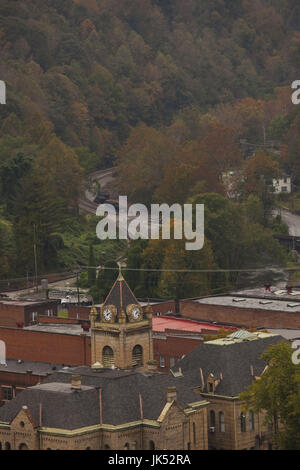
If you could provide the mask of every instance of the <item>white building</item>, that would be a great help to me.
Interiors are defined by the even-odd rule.
[[[292,186],[291,177],[286,175],[282,175],[281,178],[275,179],[277,178],[273,178],[273,185],[275,193],[279,194],[280,193],[286,193],[290,194],[292,191]]]

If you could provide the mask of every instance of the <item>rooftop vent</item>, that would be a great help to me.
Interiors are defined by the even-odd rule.
[[[286,305],[290,308],[299,307],[300,305],[300,303],[290,303]]]
[[[233,298],[232,301],[235,302],[243,302],[247,300],[244,298]]]
[[[262,300],[258,303],[264,305],[270,304],[273,302],[270,300]]]

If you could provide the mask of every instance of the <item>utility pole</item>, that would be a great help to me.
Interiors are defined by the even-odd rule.
[[[37,257],[36,240],[36,226],[34,223],[34,253],[35,271],[35,280],[36,292],[38,292],[38,283],[37,266]]]
[[[78,307],[80,304],[80,299],[79,284],[79,272],[77,268],[76,275],[76,281],[77,289],[77,293]]]

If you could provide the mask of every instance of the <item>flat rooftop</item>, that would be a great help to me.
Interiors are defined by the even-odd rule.
[[[31,388],[35,390],[39,390],[43,391],[52,392],[66,393],[71,394],[69,393],[74,393],[74,389],[72,387],[71,383],[53,382],[49,382],[51,383],[45,383],[36,385],[32,387]],[[92,390],[94,387],[83,385],[81,385],[81,387],[80,392],[90,390]]]
[[[300,329],[269,329],[268,327],[267,331],[273,334],[279,335],[288,340],[291,341],[298,339],[300,339]]]
[[[208,305],[213,305],[234,307],[243,308],[248,308],[264,310],[271,310],[282,311],[291,313],[296,312],[300,312],[300,299],[298,302],[294,297],[289,301],[270,298],[255,298],[239,296],[239,297],[229,295],[227,296],[221,296],[209,297],[198,299],[193,299],[193,301],[201,304]]]
[[[89,331],[87,332],[82,329],[81,325],[77,324],[50,323],[47,323],[43,324],[39,324],[27,326],[22,329],[26,330],[44,332],[60,334],[65,334],[74,335],[78,336],[83,334],[87,336],[91,336],[91,332]]]
[[[42,300],[21,300],[23,301],[17,300],[4,300],[0,299],[0,304],[14,306],[19,306],[24,307],[34,305],[42,305],[50,303],[55,304],[57,303],[57,301],[52,299]]]
[[[204,330],[218,331],[222,328],[229,329],[229,327],[225,327],[221,325],[218,325],[207,322],[200,322],[192,320],[173,317],[167,316],[153,316],[152,322],[153,326],[153,332],[165,332],[166,329],[170,329],[183,331],[188,332],[200,333]]]
[[[279,336],[276,334],[261,332],[257,332],[251,333],[247,331],[243,330],[238,330],[238,331],[226,337],[208,341],[209,342],[205,342],[205,344],[211,344],[221,346],[226,346],[239,343],[242,343],[246,341],[253,341],[261,339],[269,338]]]
[[[11,359],[6,359],[6,365],[0,363],[0,371],[24,374],[31,370],[34,375],[43,375],[47,376],[48,374],[61,369],[66,366],[63,364],[57,364],[45,362],[36,362],[23,360]]]

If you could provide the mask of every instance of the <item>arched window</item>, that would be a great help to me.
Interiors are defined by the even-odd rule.
[[[241,413],[240,416],[240,422],[241,432],[246,432],[246,417],[244,413]]]
[[[219,412],[219,431],[221,432],[225,432],[225,417],[223,412]]]
[[[124,449],[125,450],[129,450],[130,448],[128,441],[126,444],[125,442]]]
[[[5,450],[11,450],[11,446],[9,442],[6,442],[5,445]]]
[[[154,441],[151,440],[149,443],[149,449],[151,450],[155,450],[155,445]]]
[[[249,430],[252,431],[255,429],[254,418],[254,413],[251,409],[249,412]]]
[[[108,346],[105,346],[103,349],[103,356],[102,358],[103,366],[109,368],[113,366],[114,364],[114,354],[112,348]]]
[[[21,443],[19,446],[19,450],[28,450],[28,446],[24,443]]]
[[[215,412],[212,410],[210,410],[209,419],[209,423],[210,427],[215,427]]]
[[[110,447],[107,443],[104,447],[104,450],[109,450],[110,448]]]
[[[2,450],[2,443],[0,441],[0,450]]]
[[[132,366],[139,366],[143,365],[143,350],[142,346],[138,345],[137,345],[133,348],[132,353]]]
[[[196,444],[196,425],[193,421],[193,443]]]

